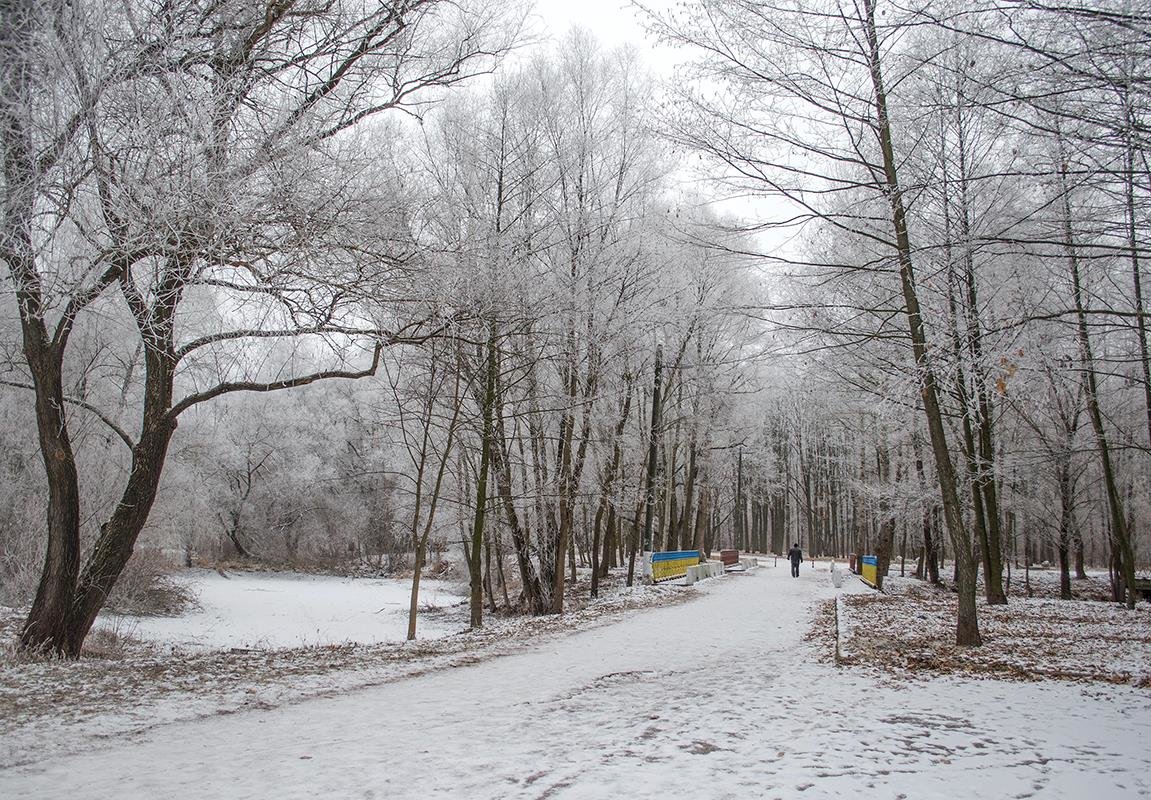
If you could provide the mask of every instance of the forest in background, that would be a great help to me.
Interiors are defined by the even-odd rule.
[[[3,603],[30,608],[22,645],[74,655],[134,552],[197,564],[235,560],[411,573],[446,546],[464,550],[477,626],[486,608],[557,614],[583,566],[589,592],[639,550],[650,483],[655,549],[785,551],[794,540],[816,556],[868,552],[960,591],[958,641],[978,644],[975,596],[1005,603],[1020,565],[1050,561],[1070,580],[1087,565],[1111,570],[1114,600],[1135,604],[1128,586],[1147,563],[1151,409],[1144,269],[1151,188],[1147,121],[1151,4],[1049,4],[1035,0],[966,3],[700,2],[645,13],[653,35],[698,57],[669,83],[653,80],[633,51],[605,51],[579,30],[555,44],[531,43],[523,6],[441,2],[6,2],[0,3],[0,133],[5,167],[0,257],[6,265],[0,320],[0,584]],[[751,198],[754,219],[723,214],[721,197]]]

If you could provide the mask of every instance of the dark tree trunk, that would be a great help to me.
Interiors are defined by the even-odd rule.
[[[912,260],[912,250],[898,175],[881,66],[880,51],[874,16],[874,0],[864,0],[869,61],[876,108],[876,119],[897,248],[900,280],[911,341],[941,494],[944,518],[952,542],[958,570],[958,586],[959,604],[956,629],[956,643],[962,646],[981,645],[976,606],[976,568],[969,536],[964,527],[942,410],[939,401],[937,381],[928,353],[927,340],[921,314]]]
[[[482,416],[480,459],[476,490],[476,505],[469,550],[470,596],[470,628],[481,628],[483,623],[483,587],[481,563],[481,550],[483,546],[488,490],[487,486],[492,453],[495,449],[494,421],[496,398],[497,360],[497,342],[496,325],[492,322],[485,350],[484,383],[480,404]]]
[[[876,579],[876,588],[881,592],[890,567],[894,543],[896,519],[890,512],[890,502],[886,493],[891,489],[890,460],[885,442],[880,442],[877,451],[877,476],[882,492],[879,504],[879,512],[881,523],[876,545],[877,568]]]
[[[1110,516],[1110,521],[1118,574],[1124,586],[1128,589],[1133,585],[1135,568],[1133,546],[1111,456],[1111,452],[1099,399],[1098,384],[1082,289],[1079,260],[1071,227],[1071,209],[1066,164],[1062,162],[1060,170],[1064,218],[1064,236],[1072,282],[1074,308],[1076,313],[1078,342],[1085,381],[1085,399],[1095,436]],[[1124,594],[1127,607],[1133,610],[1135,606],[1135,593],[1127,590]]]
[[[1075,575],[1076,579],[1083,580],[1088,578],[1085,568],[1084,542],[1077,525],[1074,533],[1073,544]]]
[[[490,535],[485,536],[484,545],[484,590],[488,599],[488,608],[491,613],[495,613],[497,610],[495,595],[493,590],[492,567],[492,536]]]
[[[710,492],[705,485],[700,491],[695,517],[692,544],[693,548],[701,552],[706,559],[709,555],[706,539],[707,523],[709,512]]]
[[[657,345],[655,357],[651,420],[644,504],[644,520],[642,550],[645,555],[651,551],[653,546],[653,533],[652,529],[655,503],[655,486],[658,467],[660,422],[661,407],[660,402],[663,350],[661,345]],[[634,567],[629,566],[629,584]]]
[[[496,440],[492,455],[497,491],[511,538],[521,582],[523,596],[530,612],[537,615],[545,612],[547,608],[542,588],[543,583],[532,561],[529,533],[522,524],[516,509],[512,483],[511,461],[507,446],[507,439],[502,409],[498,409],[496,417]]]
[[[167,285],[162,285],[152,312],[137,320],[145,341],[145,379],[143,420],[140,437],[133,449],[131,470],[121,498],[110,519],[102,526],[92,552],[78,581],[66,641],[66,654],[76,657],[100,609],[131,556],[137,539],[145,524],[158,492],[168,448],[176,428],[176,420],[172,413],[174,365],[173,326],[175,311],[179,298],[178,279],[173,275]]]
[[[614,501],[609,504],[603,549],[603,555],[600,566],[600,579],[607,577],[611,568],[621,563],[622,559],[618,559],[619,543],[619,517],[616,511],[616,505]]]
[[[68,655],[66,644],[80,562],[80,520],[78,476],[65,411],[62,372],[67,323],[52,336],[44,319],[47,313],[36,263],[33,233],[39,169],[44,168],[25,115],[31,106],[34,42],[40,15],[48,13],[31,0],[11,0],[0,11],[0,144],[3,148],[4,187],[0,231],[0,259],[8,264],[21,326],[23,350],[33,385],[36,428],[47,482],[47,546],[43,568],[32,608],[20,632],[21,650]]]

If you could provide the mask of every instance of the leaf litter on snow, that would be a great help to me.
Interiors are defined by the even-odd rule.
[[[923,673],[985,675],[1026,680],[1051,679],[1131,685],[1151,689],[1151,604],[1141,601],[1134,610],[1100,600],[1059,600],[1049,596],[1009,597],[1008,605],[988,605],[979,598],[978,617],[983,644],[978,647],[958,647],[954,641],[958,597],[953,592],[921,581],[892,577],[885,580],[885,593],[847,594],[826,605],[816,622],[815,639],[837,652],[840,663],[865,665],[908,676]],[[1086,596],[1100,596],[1099,588],[1079,587]],[[1041,594],[1050,594],[1040,578]]]

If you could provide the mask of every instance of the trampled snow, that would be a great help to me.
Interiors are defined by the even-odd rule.
[[[178,574],[177,580],[187,583],[197,596],[200,608],[176,617],[130,617],[102,614],[96,626],[107,626],[143,640],[194,649],[299,647],[350,642],[371,643],[404,640],[407,631],[411,581],[380,579],[358,579],[286,573],[234,572],[229,577],[210,570],[192,570]],[[465,601],[448,582],[422,580],[419,599],[420,605],[441,608]],[[432,638],[452,633],[466,626],[466,621],[447,624],[426,613],[418,617],[420,638]]]
[[[805,638],[818,600],[835,596],[826,570],[806,570],[794,580],[785,567],[766,567],[685,588],[692,601],[628,614],[611,624],[543,640],[526,651],[265,711],[248,711],[159,727],[139,734],[95,742],[83,752],[49,758],[0,772],[0,797],[9,798],[369,798],[785,798],[1090,798],[1094,800],[1146,797],[1151,790],[1151,694],[1138,688],[1051,680],[1034,683],[955,677],[899,681],[860,667],[839,668],[820,659]],[[851,577],[842,591],[860,590]]]

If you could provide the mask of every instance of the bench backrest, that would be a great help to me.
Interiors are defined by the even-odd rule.
[[[687,574],[687,568],[699,564],[701,560],[700,552],[695,550],[687,551],[672,551],[654,552],[651,556],[652,578],[653,582],[658,582],[683,577]]]

